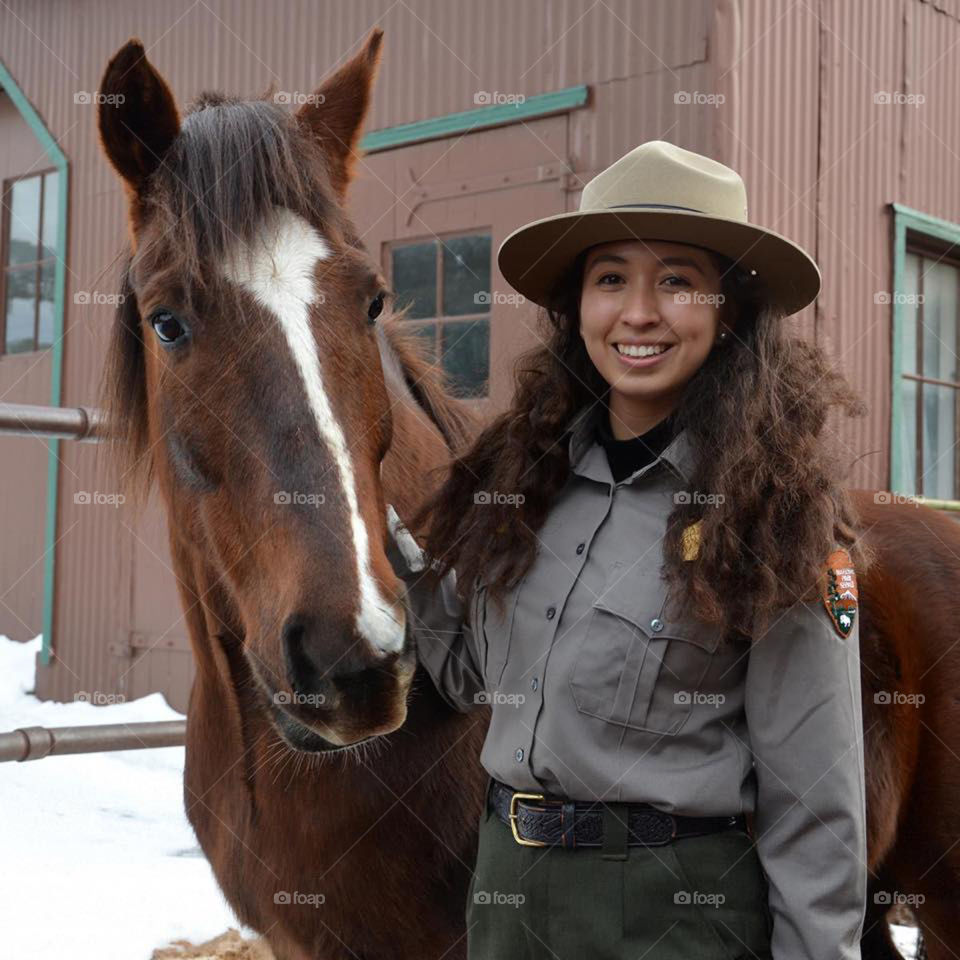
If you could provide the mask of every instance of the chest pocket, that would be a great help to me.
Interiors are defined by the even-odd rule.
[[[720,629],[690,616],[666,619],[667,584],[655,573],[640,572],[621,561],[614,564],[605,587],[593,605],[568,682],[579,711],[619,726],[665,735],[677,734],[689,717],[701,683],[710,666],[720,642]]]

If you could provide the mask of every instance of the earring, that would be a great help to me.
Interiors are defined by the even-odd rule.
[[[727,337],[727,332],[725,331],[720,334],[718,339],[722,341],[723,340]]]

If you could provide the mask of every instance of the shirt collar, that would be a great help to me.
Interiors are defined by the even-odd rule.
[[[564,434],[568,441],[568,453],[571,469],[577,474],[606,482],[612,481],[605,452],[596,439],[595,430],[598,416],[606,412],[606,403],[602,400],[586,402],[570,420]],[[680,430],[674,437],[655,462],[666,461],[687,484],[691,481],[694,465],[694,456],[686,430]]]

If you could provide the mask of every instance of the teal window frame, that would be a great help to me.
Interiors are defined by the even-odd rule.
[[[0,60],[0,88],[9,96],[12,103],[38,140],[53,167],[58,173],[58,222],[54,287],[53,327],[51,355],[50,405],[60,407],[62,394],[64,310],[65,298],[68,225],[69,166],[66,156],[32,104],[28,101],[4,63]],[[54,647],[53,623],[59,484],[59,439],[47,440],[47,490],[43,562],[44,598],[43,602],[41,664],[49,665]],[[0,355],[0,363],[6,359],[15,355]]]
[[[906,258],[911,235],[949,247],[960,244],[960,224],[936,217],[897,203],[893,203],[893,289],[895,294],[906,291]],[[907,305],[894,295],[893,304],[891,359],[890,486],[892,492],[912,496],[916,492],[905,489],[905,478],[907,474],[899,440],[902,434],[904,413],[901,389],[906,369],[904,343]],[[960,500],[948,500],[935,503],[953,509],[960,509]]]

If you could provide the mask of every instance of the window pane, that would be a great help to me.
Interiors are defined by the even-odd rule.
[[[952,499],[956,496],[956,480],[955,469],[957,436],[956,409],[958,393],[956,388],[924,384],[923,391],[923,493],[926,497]]]
[[[38,348],[51,347],[53,340],[54,296],[55,264],[52,262],[42,265],[41,272],[38,329]]]
[[[483,313],[489,313],[490,307],[491,235],[468,235],[444,240],[443,259],[443,315],[450,316]]]
[[[901,400],[902,410],[900,435],[897,439],[902,467],[902,487],[895,492],[906,494],[919,494],[916,472],[918,441],[916,433],[918,384],[915,380],[903,379],[901,383]]]
[[[5,333],[5,349],[9,354],[34,350],[34,332],[36,269],[31,267],[8,272],[6,278]]]
[[[40,197],[41,178],[32,177],[14,182],[9,195],[10,199],[8,262],[12,264],[38,260]]]
[[[436,306],[437,273],[436,268],[437,246],[435,241],[413,244],[392,248],[392,272],[393,288],[397,295],[397,308],[414,303],[407,316],[414,319],[435,317],[437,313]]]
[[[56,249],[58,218],[58,172],[53,172],[45,175],[43,193],[43,239],[43,249],[42,258],[52,258],[56,256]]]
[[[444,323],[441,334],[442,346],[443,368],[451,379],[454,390],[458,395],[465,397],[486,396],[489,371],[489,320],[482,319],[473,321]]]
[[[924,376],[955,381],[958,377],[957,344],[957,294],[958,272],[954,266],[927,260],[924,263],[923,344]]]
[[[918,373],[917,364],[917,334],[919,322],[919,308],[916,302],[921,258],[915,254],[907,253],[905,257],[904,283],[902,313],[903,321],[901,341],[903,372]]]

